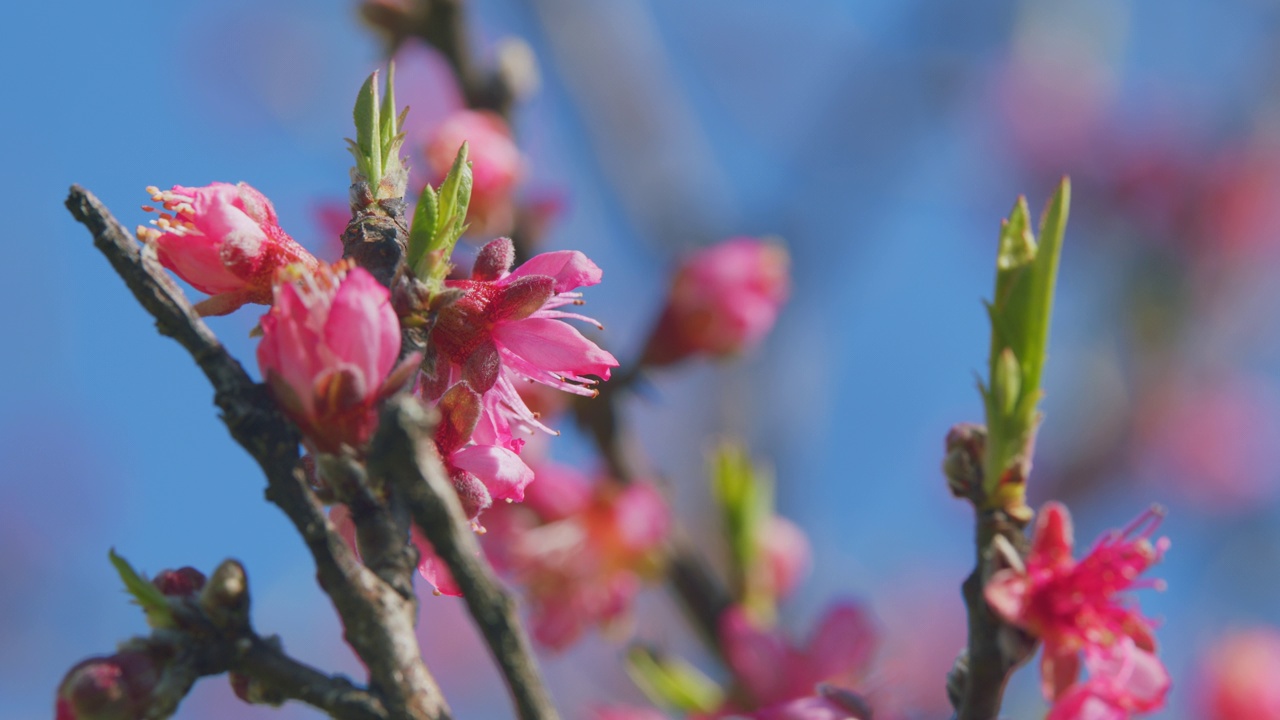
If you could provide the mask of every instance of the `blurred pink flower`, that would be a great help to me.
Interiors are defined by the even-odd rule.
[[[270,201],[258,191],[246,184],[215,183],[201,188],[174,186],[169,192],[149,187],[151,198],[169,212],[161,212],[155,228],[139,227],[139,236],[154,248],[159,262],[195,288],[212,296],[195,307],[201,315],[225,315],[247,303],[270,304],[272,300],[272,283],[277,270],[291,264],[299,264],[308,269],[316,268],[317,260],[281,229]],[[157,211],[152,206],[143,206],[147,211]]]
[[[1107,646],[1090,646],[1085,652],[1085,665],[1089,673],[1088,679],[1072,685],[1055,703],[1045,720],[1127,720],[1135,714],[1143,714],[1162,708],[1171,685],[1171,679],[1162,663],[1151,653],[1137,647],[1131,638],[1124,637]],[[1246,720],[1234,715],[1232,720]]]
[[[744,716],[756,720],[869,720],[873,717],[872,708],[864,698],[847,691],[830,686],[822,685],[810,696],[778,703],[755,711]],[[887,715],[878,707],[874,717],[888,719]]]
[[[1136,421],[1137,447],[1145,475],[1161,485],[1177,491],[1198,510],[1223,511],[1247,510],[1275,495],[1280,486],[1275,468],[1280,464],[1280,453],[1272,439],[1280,433],[1280,419],[1276,415],[1274,386],[1264,379],[1235,374],[1209,382],[1178,375],[1162,384]]]
[[[336,453],[345,445],[358,450],[366,444],[377,424],[376,402],[397,387],[406,368],[412,369],[412,357],[389,379],[400,349],[400,324],[389,301],[389,293],[366,270],[341,262],[331,267],[322,265],[313,269],[293,268],[276,288],[275,306],[261,319],[262,339],[257,350],[258,364],[274,398],[303,432],[308,447],[317,452]]]
[[[432,374],[423,376],[421,391],[427,399],[436,399],[457,380],[464,380],[480,394],[493,393],[492,405],[497,411],[495,420],[527,428],[545,428],[520,397],[514,383],[536,382],[574,394],[593,396],[596,379],[607,380],[618,363],[612,356],[562,320],[575,319],[599,325],[595,320],[559,309],[582,301],[575,288],[599,283],[602,271],[579,251],[562,251],[539,254],[511,272],[514,250],[511,241],[503,237],[487,244],[478,255],[470,279],[446,281],[449,287],[464,290],[467,294],[441,312],[430,337],[437,356]]]
[[[810,564],[810,546],[806,535],[798,526],[782,517],[774,515],[767,520],[761,538],[763,560],[770,593],[774,598],[780,599],[789,595],[808,572]]]
[[[1077,562],[1072,558],[1073,536],[1070,515],[1064,506],[1053,501],[1044,506],[1038,519],[1025,568],[1005,569],[996,572],[986,586],[985,596],[992,609],[1002,618],[1040,638],[1044,642],[1041,666],[1043,695],[1051,700],[1061,697],[1079,676],[1081,651],[1098,654],[1129,637],[1142,651],[1155,652],[1152,624],[1135,609],[1122,604],[1118,594],[1129,589],[1160,586],[1158,581],[1137,578],[1160,559],[1168,546],[1168,539],[1149,540],[1161,521],[1156,510],[1147,511],[1125,529],[1104,534],[1086,556]]]
[[[843,687],[855,687],[867,671],[877,645],[877,634],[868,613],[855,603],[840,603],[828,609],[803,647],[795,646],[778,631],[759,628],[741,607],[732,607],[721,616],[719,634],[726,661],[751,703],[748,707],[727,707],[726,712],[748,711],[814,695],[818,683],[829,683]]]
[[[1280,632],[1273,628],[1255,628],[1233,632],[1217,641],[1208,652],[1202,664],[1199,682],[1199,691],[1202,707],[1201,716],[1209,720],[1280,720],[1280,684],[1276,683],[1280,675]]]
[[[492,562],[522,586],[531,610],[533,635],[540,644],[557,651],[567,648],[593,626],[612,627],[628,613],[632,600],[644,582],[656,574],[661,565],[661,548],[670,527],[670,513],[664,499],[651,485],[637,481],[623,486],[605,478],[593,482],[570,468],[549,464],[540,466],[521,506],[497,506],[486,517],[489,532],[484,536],[485,548]]]
[[[510,233],[513,228],[515,217],[514,190],[524,172],[524,161],[505,121],[496,113],[462,109],[450,114],[433,132],[425,148],[426,157],[431,170],[433,187],[442,181],[464,142],[468,143],[468,156],[472,167],[473,183],[468,215],[471,231],[481,236]]]
[[[644,352],[643,363],[652,366],[671,364],[695,354],[723,357],[742,352],[758,344],[772,328],[789,293],[789,256],[780,245],[755,238],[737,237],[693,253],[677,269],[667,301]]]

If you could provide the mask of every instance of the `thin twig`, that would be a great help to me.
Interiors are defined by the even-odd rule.
[[[255,383],[198,316],[180,289],[95,196],[77,185],[72,187],[66,204],[73,216],[90,230],[97,245],[145,309],[154,317],[160,332],[176,339],[192,356],[215,388],[215,400],[234,439],[258,461],[268,481],[266,497],[281,508],[301,533],[316,563],[318,582],[331,599],[344,624],[345,637],[368,668],[374,690],[383,697],[391,717],[439,720],[450,717],[446,701],[422,660],[415,633],[416,603],[385,583],[361,563],[333,527],[299,467],[298,432],[279,412],[262,385]]]
[[[401,396],[388,401],[371,446],[369,471],[373,477],[384,479],[402,498],[414,520],[447,566],[461,591],[470,611],[504,677],[519,716],[523,720],[554,720],[558,717],[540,674],[527,637],[518,619],[515,602],[499,582],[482,556],[479,545],[466,520],[454,490],[437,456],[432,436],[434,422],[420,402],[410,397]]]

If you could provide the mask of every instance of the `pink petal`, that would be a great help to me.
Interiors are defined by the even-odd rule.
[[[813,675],[812,683],[838,679],[860,673],[866,669],[877,645],[877,635],[874,622],[867,611],[860,606],[852,603],[843,603],[831,607],[822,618],[812,634],[805,653]]]
[[[444,561],[435,553],[432,545],[420,532],[417,528],[413,528],[412,539],[420,554],[420,560],[418,566],[419,573],[433,586],[437,594],[457,597],[461,597],[463,593],[453,577]]]
[[[602,270],[582,253],[577,251],[554,251],[534,256],[513,271],[505,281],[528,275],[548,275],[555,279],[555,293],[562,293],[570,291],[578,287],[586,287],[598,284],[602,276]]]
[[[616,500],[614,511],[615,528],[620,540],[632,551],[643,551],[653,547],[665,540],[670,526],[670,516],[665,499],[653,486],[643,483],[636,483],[628,486]]]
[[[575,377],[594,375],[607,380],[611,369],[618,366],[618,362],[612,355],[581,335],[576,329],[560,321],[537,318],[528,318],[517,322],[499,324],[494,331],[494,337],[505,352],[504,356],[511,354],[548,373]]]
[[[366,385],[371,391],[379,388],[394,365],[399,352],[401,340],[399,322],[390,303],[388,291],[362,268],[356,267],[347,273],[333,298],[324,329],[324,343],[336,357],[359,368],[365,375]]]
[[[995,573],[988,582],[983,594],[992,610],[1006,621],[1015,624],[1020,624],[1027,600],[1028,582],[1025,575],[1011,569],[1004,569]]]
[[[780,636],[756,628],[741,608],[736,606],[724,612],[721,617],[719,631],[721,643],[728,664],[742,684],[761,705],[785,699],[787,687],[787,674],[781,671],[787,667],[791,659],[789,649]]]
[[[501,447],[482,445],[472,445],[456,451],[448,458],[452,465],[472,473],[481,480],[495,500],[506,500],[519,501],[523,500],[525,487],[534,479],[534,474],[516,453]]]

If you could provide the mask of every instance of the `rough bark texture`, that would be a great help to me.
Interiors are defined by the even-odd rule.
[[[497,579],[482,554],[474,533],[470,529],[451,483],[437,455],[432,437],[435,421],[420,403],[408,396],[388,400],[371,448],[370,474],[388,484],[403,500],[414,521],[446,564],[462,592],[469,609],[504,677],[521,720],[554,720],[558,717],[542,680],[527,637],[518,619],[516,604]]]

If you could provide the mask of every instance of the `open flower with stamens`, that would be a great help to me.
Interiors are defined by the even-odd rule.
[[[377,425],[377,402],[404,384],[418,359],[413,356],[396,368],[401,341],[399,322],[390,302],[389,292],[366,271],[342,261],[332,266],[321,265],[313,269],[293,265],[281,273],[281,282],[275,287],[275,304],[260,322],[263,335],[257,350],[258,363],[273,397],[302,430],[305,444],[314,452],[336,454],[345,446],[358,451],[367,443]]]
[[[152,201],[163,205],[163,213],[151,206],[144,206],[145,210],[160,213],[152,228],[139,227],[138,237],[152,247],[161,263],[195,288],[212,296],[195,307],[201,315],[225,315],[247,303],[271,304],[273,278],[279,269],[294,263],[313,270],[319,262],[280,228],[273,206],[265,196],[247,184],[214,183],[208,186],[195,188],[176,186],[166,192],[154,187],[148,188]]]
[[[1025,566],[1003,569],[993,574],[984,591],[988,603],[1000,617],[1040,638],[1044,645],[1041,665],[1043,694],[1051,700],[1060,698],[1075,682],[1080,672],[1082,651],[1099,653],[1129,638],[1136,648],[1150,655],[1155,647],[1152,623],[1119,597],[1125,590],[1163,586],[1160,581],[1139,579],[1140,575],[1161,559],[1169,543],[1168,538],[1151,539],[1163,516],[1157,507],[1146,512],[1124,529],[1103,535],[1086,556],[1077,561],[1072,558],[1073,536],[1070,516],[1064,505],[1050,502],[1041,510]]]
[[[598,284],[602,271],[579,251],[560,251],[540,254],[511,271],[515,250],[510,240],[502,237],[487,244],[478,254],[470,279],[447,281],[447,286],[465,291],[464,297],[441,311],[430,336],[435,353],[432,372],[423,375],[421,393],[433,401],[459,380],[465,381],[476,392],[493,398],[486,400],[507,427],[547,429],[519,396],[516,383],[535,382],[575,394],[593,396],[597,380],[607,380],[618,361],[563,320],[581,320],[600,327],[596,320],[561,309],[582,302],[576,288]]]

